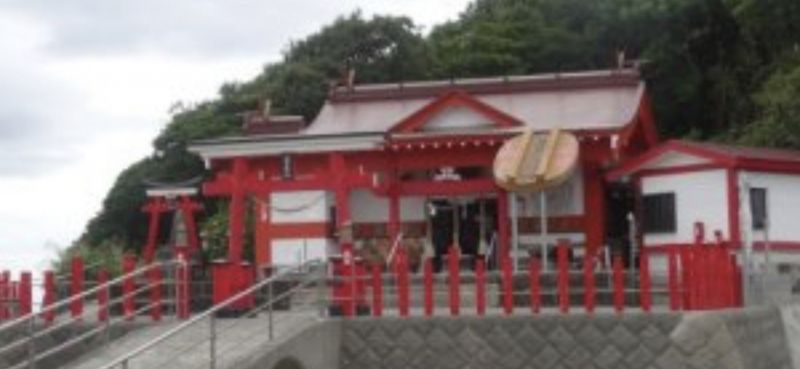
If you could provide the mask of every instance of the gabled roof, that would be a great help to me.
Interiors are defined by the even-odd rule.
[[[393,133],[410,133],[418,130],[436,116],[447,110],[457,107],[463,107],[482,116],[495,125],[504,128],[508,128],[522,125],[523,123],[516,118],[509,115],[487,104],[476,99],[463,90],[455,90],[447,93],[432,101],[425,106],[403,119],[389,130]]]
[[[608,172],[606,176],[608,180],[617,180],[621,178],[650,168],[665,160],[678,154],[695,159],[691,161],[684,159],[669,166],[674,167],[683,167],[701,166],[709,168],[734,168],[757,171],[772,171],[800,173],[800,151],[727,145],[716,143],[705,143],[682,140],[670,140],[659,145],[639,156],[624,163],[618,167]]]
[[[335,89],[316,118],[303,133],[308,134],[338,134],[348,132],[389,132],[415,114],[420,114],[443,96],[457,93],[465,102],[467,95],[474,106],[504,115],[506,121],[517,121],[525,126],[544,131],[556,128],[567,130],[602,131],[617,131],[635,121],[644,95],[644,85],[637,71],[632,69],[610,70],[525,76],[369,85]]]

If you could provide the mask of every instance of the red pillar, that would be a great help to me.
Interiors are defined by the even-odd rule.
[[[400,316],[405,317],[409,315],[409,266],[407,253],[405,248],[399,247],[395,256],[397,261],[398,299],[399,310]]]
[[[498,240],[497,248],[499,252],[501,263],[504,258],[510,256],[509,244],[510,236],[509,229],[510,225],[508,195],[505,190],[499,190],[496,192],[497,200],[497,229],[498,235],[497,242]]]
[[[486,304],[485,279],[485,262],[484,258],[479,256],[475,262],[476,292],[476,312],[478,316],[482,316],[485,314]]]
[[[160,218],[160,214],[167,211],[167,206],[163,198],[159,197],[152,197],[149,201],[141,210],[149,214],[149,219],[148,232],[145,246],[143,252],[143,257],[146,262],[150,263],[154,260],[155,252],[157,245],[157,239],[159,234]]]
[[[668,248],[668,280],[669,302],[670,311],[676,311],[680,309],[681,303],[680,299],[678,267],[677,250],[674,245]]]
[[[541,264],[538,258],[531,258],[529,268],[529,277],[530,299],[531,310],[533,314],[538,314],[540,310],[541,304],[541,291],[540,284]]]
[[[233,175],[231,197],[229,208],[229,236],[228,261],[235,265],[239,265],[241,261],[245,230],[245,226],[244,222],[246,209],[245,204],[246,200],[245,179],[248,169],[246,159],[240,157],[234,159],[232,165],[232,177]]]
[[[450,314],[455,316],[459,315],[460,305],[460,269],[459,271],[460,263],[460,253],[457,245],[454,244],[449,250],[447,255],[448,261],[448,270],[449,302]]]
[[[605,188],[604,177],[599,165],[592,161],[584,160],[583,165],[584,196],[585,222],[585,227],[586,251],[587,255],[595,255],[604,242],[606,209],[605,206]],[[592,144],[588,144],[589,152],[584,152],[584,157],[591,157],[591,151],[598,151],[600,146]]]
[[[558,274],[557,278],[559,307],[561,313],[568,313],[570,305],[569,286],[568,254],[568,247],[565,241],[560,240],[557,247],[557,262]]]
[[[54,304],[55,300],[55,279],[53,271],[44,271],[44,285],[43,304],[42,319],[48,324],[53,322],[55,315],[54,309],[49,308]]]
[[[152,269],[148,272],[148,276],[150,287],[150,302],[151,306],[150,311],[151,319],[156,322],[161,320],[162,311],[161,300],[161,290],[162,286],[161,282],[162,276],[160,268],[157,267]]]
[[[373,316],[378,317],[382,316],[383,304],[383,288],[382,265],[377,263],[372,265],[372,294],[373,300],[372,304],[373,310]]]
[[[72,298],[79,295],[83,292],[84,286],[84,265],[82,257],[73,257],[71,263],[71,284],[70,289]],[[83,312],[83,298],[75,298],[70,304],[71,315],[73,318],[80,319]]]
[[[424,302],[424,315],[430,317],[433,313],[434,302],[433,289],[433,266],[431,258],[426,258],[423,265],[424,290],[424,294],[423,298]]]
[[[593,313],[595,305],[595,287],[594,264],[594,256],[590,255],[586,255],[583,260],[584,288],[584,303],[586,312],[590,314]]]
[[[123,256],[122,265],[122,273],[126,276],[122,282],[122,289],[123,297],[122,299],[123,313],[126,319],[130,320],[134,319],[135,304],[134,299],[135,282],[133,277],[129,275],[134,272],[136,265],[136,257],[130,253]]]
[[[623,267],[623,263],[621,255],[615,255],[612,264],[613,297],[615,312],[622,313],[624,310],[625,299]]]
[[[26,271],[21,273],[20,277],[19,290],[19,297],[20,315],[29,315],[32,311],[32,276],[31,272]]]
[[[643,250],[640,254],[639,262],[640,262],[639,270],[640,274],[640,303],[641,309],[645,312],[650,312],[652,303],[651,296],[651,279],[649,267],[649,260],[648,253]]]
[[[183,215],[184,222],[186,229],[189,246],[189,253],[187,256],[193,255],[200,250],[200,243],[198,237],[197,227],[194,213],[202,209],[202,207],[198,202],[194,201],[188,196],[180,196],[179,207]]]
[[[109,275],[107,269],[99,269],[97,276],[97,281],[99,289],[97,293],[98,306],[97,317],[100,322],[104,322],[108,319],[109,313],[108,301],[109,299],[109,287],[107,284],[109,279]]]
[[[4,270],[0,275],[0,320],[7,320],[10,316],[10,312],[9,305],[7,301],[10,295],[9,290],[10,281],[7,279],[8,273]]]

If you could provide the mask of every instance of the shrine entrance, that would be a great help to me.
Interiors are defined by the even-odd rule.
[[[464,267],[471,268],[475,257],[479,255],[484,256],[492,251],[492,245],[497,229],[497,203],[495,198],[470,197],[447,199],[442,198],[430,200],[428,204],[428,222],[430,226],[429,236],[434,249],[434,256],[433,261],[435,271],[440,271],[449,249],[456,242],[459,246]]]

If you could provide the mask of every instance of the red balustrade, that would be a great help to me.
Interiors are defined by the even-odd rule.
[[[53,271],[45,271],[44,274],[43,284],[44,290],[42,302],[43,307],[42,318],[45,322],[45,323],[49,324],[53,322],[55,315],[55,311],[48,308],[53,305],[55,301],[55,277]]]
[[[583,263],[584,289],[584,304],[586,312],[590,314],[594,312],[595,304],[595,293],[596,295],[595,287],[594,264],[594,257],[588,255],[584,258]]]
[[[513,313],[513,278],[511,258],[507,255],[501,256],[501,265],[503,296],[503,310],[505,315],[509,315]]]
[[[404,317],[409,315],[409,281],[410,283],[408,256],[405,248],[400,247],[395,255],[396,261],[396,269],[398,284],[398,305],[400,316]]]
[[[32,276],[31,272],[26,271],[21,273],[20,277],[18,295],[20,311],[19,310],[20,315],[29,315],[32,311]]]
[[[8,302],[10,293],[10,281],[7,279],[9,275],[7,271],[3,271],[0,275],[0,320],[5,320],[10,318],[10,311]]]

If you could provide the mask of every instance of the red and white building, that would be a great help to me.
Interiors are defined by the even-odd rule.
[[[319,115],[306,127],[298,117],[275,117],[262,113],[249,116],[244,136],[194,142],[189,149],[203,158],[215,177],[203,186],[204,195],[231,198],[229,260],[241,261],[245,212],[251,209],[256,216],[255,251],[257,264],[262,267],[337,254],[341,232],[358,247],[373,249],[383,256],[396,238],[410,245],[429,245],[439,257],[456,237],[464,255],[491,252],[521,256],[529,252],[544,253],[556,238],[570,238],[575,255],[600,250],[605,244],[626,244],[628,237],[628,214],[634,211],[632,185],[607,181],[607,172],[657,146],[658,138],[645,85],[636,70],[619,69],[589,72],[423,82],[345,86],[332,90]],[[547,239],[542,242],[537,194],[510,194],[496,185],[491,172],[496,151],[506,139],[529,129],[544,131],[559,129],[576,135],[580,143],[580,163],[569,181],[547,193]],[[481,239],[492,245],[487,251],[480,247]]]
[[[735,248],[749,243],[761,255],[754,260],[758,263],[766,261],[766,250],[772,251],[772,263],[800,262],[800,230],[794,217],[800,206],[800,152],[774,149],[736,147],[717,144],[682,141],[668,141],[610,171],[606,177],[611,181],[622,181],[634,184],[641,199],[639,215],[642,241],[646,249],[657,253],[671,247],[687,246],[695,242],[694,223],[703,223],[706,231],[703,237],[706,242],[711,242],[718,238]]]
[[[246,211],[252,211],[256,218],[254,243],[257,266],[264,267],[338,255],[340,243],[352,243],[365,257],[386,258],[397,239],[420,254],[427,252],[438,260],[455,241],[464,255],[509,255],[516,261],[532,253],[542,256],[546,267],[556,239],[569,239],[575,256],[606,250],[623,253],[628,260],[643,248],[655,256],[654,268],[663,269],[657,253],[695,243],[695,223],[705,225],[704,241],[723,241],[736,248],[752,241],[755,250],[773,250],[775,262],[800,262],[800,227],[794,226],[792,212],[800,206],[800,152],[747,148],[681,141],[659,143],[646,89],[636,69],[615,70],[496,78],[343,86],[332,90],[319,115],[307,126],[298,116],[270,116],[267,109],[247,115],[244,136],[194,142],[189,149],[202,157],[215,176],[203,186],[203,195],[230,197],[230,226],[229,261],[241,261]],[[579,140],[579,163],[569,180],[546,192],[546,222],[541,222],[541,193],[509,193],[496,185],[491,169],[499,147],[509,138],[531,129],[538,131],[562,130],[574,134]]]

